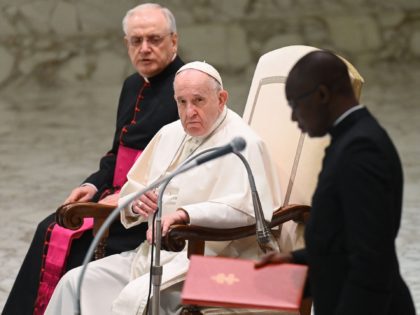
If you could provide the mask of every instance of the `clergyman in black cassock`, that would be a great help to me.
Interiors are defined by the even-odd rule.
[[[132,29],[137,31],[143,29],[139,25],[149,29],[148,25],[136,24],[146,20],[128,18],[125,22],[126,41],[130,58],[137,72],[125,79],[119,100],[116,123],[116,128],[111,149],[100,159],[99,170],[89,176],[82,184],[94,185],[97,191],[90,201],[97,201],[119,190],[125,182],[116,183],[114,175],[118,174],[117,160],[122,148],[141,152],[159,129],[163,126],[178,119],[177,105],[174,99],[173,82],[176,71],[185,63],[176,55],[177,47],[177,37],[174,17],[172,23],[162,11],[167,9],[155,4],[143,4],[126,13],[128,17],[139,17],[143,14],[156,19],[147,23],[154,23],[153,36],[146,36],[147,42],[139,47],[132,41],[136,34],[132,34]],[[2,312],[3,315],[33,315],[35,305],[42,307],[47,305],[38,305],[39,298],[38,294],[39,284],[44,272],[45,255],[48,250],[48,243],[51,233],[55,226],[55,212],[39,223],[29,249]],[[118,220],[111,225],[105,254],[109,255],[136,248],[145,238],[147,225],[143,224],[131,229],[125,229]],[[81,237],[73,239],[64,270],[68,270],[80,265],[92,240],[92,231],[86,231]],[[124,182],[126,173],[135,160],[134,159],[125,166]],[[173,31],[166,35],[168,29]]]

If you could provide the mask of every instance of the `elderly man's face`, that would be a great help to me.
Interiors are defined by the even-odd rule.
[[[215,87],[215,82],[211,77],[201,71],[188,69],[183,71],[176,76],[174,84],[175,97],[178,107],[178,113],[185,131],[192,136],[200,136],[207,135],[221,113],[227,100],[228,95],[225,90],[217,91]]]
[[[147,77],[152,77],[156,75],[166,68],[168,64],[172,61],[173,57],[177,50],[177,34],[171,34],[168,23],[162,11],[158,9],[151,8],[140,11],[129,17],[127,23],[127,32],[125,39],[128,49],[128,54],[133,65],[142,76]]]

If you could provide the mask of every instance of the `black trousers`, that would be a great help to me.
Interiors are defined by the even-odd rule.
[[[40,222],[35,232],[33,239],[10,293],[1,315],[33,315],[35,300],[36,300],[40,277],[41,268],[43,261],[44,242],[46,238],[46,234],[49,226],[55,223],[55,212]],[[110,226],[110,233],[107,241],[106,256],[134,249],[146,239],[147,223],[143,223],[135,227],[126,230],[118,219]],[[78,239],[73,240],[66,266],[66,271],[72,269],[81,265],[84,259],[86,253],[93,238],[91,231],[87,231]]]

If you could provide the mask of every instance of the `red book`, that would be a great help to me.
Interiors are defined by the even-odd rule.
[[[307,265],[285,264],[271,265],[258,269],[254,269],[254,261],[250,260],[204,256],[192,256],[181,296],[183,304],[206,306],[219,306],[241,308],[284,310],[294,311],[299,310],[307,274]]]

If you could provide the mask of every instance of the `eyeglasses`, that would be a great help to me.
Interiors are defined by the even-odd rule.
[[[134,47],[138,47],[142,45],[145,40],[150,46],[157,46],[161,44],[163,42],[164,38],[168,36],[173,34],[172,32],[165,35],[159,36],[161,35],[152,35],[143,37],[139,36],[133,36],[128,39],[129,44]]]
[[[293,109],[296,108],[297,102],[306,98],[310,96],[318,90],[319,86],[318,84],[315,88],[298,96],[293,99],[288,100],[288,102],[289,106]]]

